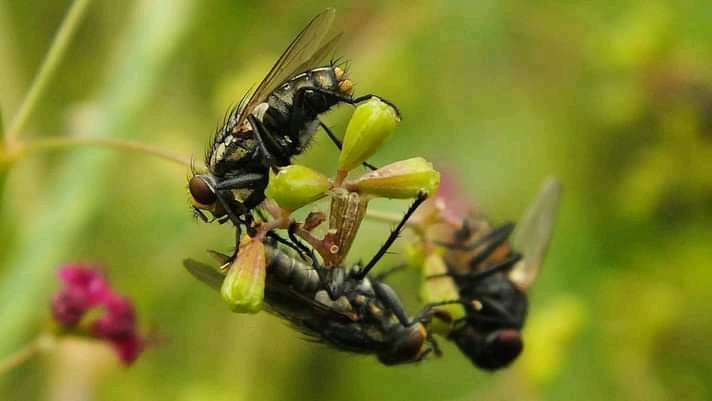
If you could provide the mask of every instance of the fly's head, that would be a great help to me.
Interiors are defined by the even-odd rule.
[[[191,197],[191,201],[194,214],[204,222],[209,222],[215,220],[222,222],[227,216],[224,208],[221,202],[219,201],[214,178],[208,174],[194,174],[189,180],[188,187]]]

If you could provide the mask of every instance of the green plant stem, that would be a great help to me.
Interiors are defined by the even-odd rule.
[[[42,63],[38,72],[33,81],[27,94],[23,100],[16,115],[12,120],[6,133],[5,141],[7,147],[10,148],[16,145],[16,138],[23,127],[36,104],[40,96],[46,88],[64,55],[72,37],[84,16],[91,0],[75,0],[64,18]]]
[[[176,152],[130,140],[113,138],[81,136],[64,136],[62,137],[53,137],[38,139],[30,141],[18,143],[11,154],[7,155],[8,161],[13,162],[23,157],[28,154],[65,148],[86,147],[97,147],[114,149],[124,151],[144,154],[178,164],[182,166],[192,167],[192,159]]]
[[[45,317],[46,309],[42,307],[51,289],[53,269],[77,248],[82,233],[91,225],[111,183],[107,176],[112,168],[113,152],[73,152],[58,163],[43,182],[43,193],[31,202],[37,212],[17,224],[12,245],[3,255],[3,265],[0,284],[0,355],[12,352],[32,328],[34,322]],[[138,118],[156,94],[159,83],[181,37],[189,30],[191,18],[198,7],[196,0],[154,0],[142,2],[128,2],[129,9],[126,28],[117,29],[115,41],[119,44],[108,57],[114,63],[107,63],[102,75],[110,78],[94,91],[95,95],[91,102],[102,115],[101,119],[88,118],[77,124],[78,135],[131,139],[139,132]],[[5,381],[0,376],[0,394],[6,394]]]
[[[56,338],[50,334],[44,333],[35,338],[34,340],[26,344],[14,352],[0,360],[0,376],[3,376],[12,370],[16,368],[37,354],[48,350],[52,348],[56,342]]]

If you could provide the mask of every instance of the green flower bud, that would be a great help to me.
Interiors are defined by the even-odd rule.
[[[440,173],[434,169],[431,163],[420,157],[417,157],[392,163],[362,176],[352,184],[357,191],[381,197],[403,199],[416,197],[421,191],[429,195],[435,192],[438,188],[440,181]]]
[[[391,136],[399,119],[396,110],[386,103],[374,97],[356,108],[347,127],[344,138],[343,147],[338,160],[338,171],[349,171],[357,167],[380,148]]]
[[[329,181],[327,177],[316,171],[304,166],[298,165],[290,165],[279,170],[276,175],[270,172],[270,179],[267,187],[265,193],[267,197],[272,199],[282,208],[291,211],[298,209],[325,196],[329,188]]]
[[[264,245],[261,241],[249,239],[243,246],[242,246],[236,259],[230,266],[220,290],[223,299],[235,313],[258,313],[262,308],[264,293],[266,269],[265,250]]]
[[[453,280],[450,276],[445,275],[448,271],[445,262],[438,253],[431,253],[425,258],[422,273],[422,282],[420,292],[421,299],[426,303],[430,303],[460,299],[459,292]],[[461,304],[454,303],[440,306],[436,309],[446,313],[451,317],[450,323],[439,319],[433,319],[429,331],[446,336],[451,330],[450,326],[453,321],[465,317],[465,310]]]

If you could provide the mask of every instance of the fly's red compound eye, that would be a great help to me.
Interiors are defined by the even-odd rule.
[[[196,202],[202,205],[210,205],[214,204],[217,200],[215,192],[211,186],[207,181],[205,177],[197,175],[191,178],[188,185],[189,190],[191,195]]]

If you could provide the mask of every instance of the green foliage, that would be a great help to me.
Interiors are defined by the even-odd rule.
[[[696,1],[552,2],[409,2],[311,2],[308,7],[288,7],[280,2],[245,3],[226,0],[207,2],[183,1],[95,2],[18,138],[81,134],[133,139],[200,157],[224,110],[257,81],[307,19],[328,6],[336,6],[338,30],[345,33],[336,55],[351,60],[349,75],[359,93],[375,93],[396,103],[404,115],[397,134],[368,161],[378,166],[416,155],[433,162],[436,169],[458,181],[471,203],[498,223],[519,217],[545,176],[561,176],[566,192],[550,253],[532,293],[523,356],[511,368],[494,375],[477,372],[453,346],[444,343],[444,356],[413,367],[383,367],[371,358],[358,358],[308,343],[271,315],[237,316],[180,267],[184,258],[204,259],[205,249],[229,250],[235,234],[226,226],[199,224],[191,220],[186,191],[186,169],[143,156],[86,149],[49,155],[36,153],[17,161],[7,178],[0,208],[0,352],[7,354],[44,324],[51,290],[55,288],[53,267],[70,259],[102,262],[115,285],[137,300],[139,314],[163,338],[127,371],[98,346],[65,345],[51,356],[40,356],[1,380],[0,393],[11,399],[57,399],[71,382],[77,398],[159,400],[295,400],[570,399],[703,400],[712,397],[709,309],[712,279],[707,268],[712,257],[712,35],[709,8]],[[28,88],[66,11],[59,5],[33,0],[0,3],[0,20],[11,41],[0,38],[2,105],[17,105],[22,94],[5,88]],[[339,153],[320,133],[299,162],[331,172]],[[388,227],[366,222],[350,254],[368,261]],[[419,276],[406,272],[388,279],[416,305]],[[342,133],[351,110],[345,105],[326,116],[327,123]],[[6,125],[13,117],[14,108],[2,109]]]

